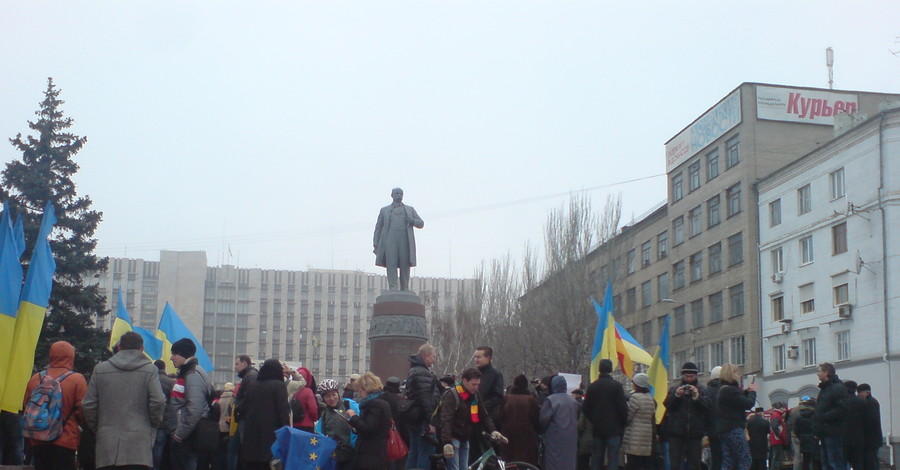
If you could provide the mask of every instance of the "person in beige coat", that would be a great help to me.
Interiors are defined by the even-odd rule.
[[[634,374],[633,381],[634,390],[628,402],[628,419],[622,445],[622,451],[626,456],[626,469],[631,470],[649,470],[655,468],[652,454],[656,404],[649,392],[649,379],[646,373]]]

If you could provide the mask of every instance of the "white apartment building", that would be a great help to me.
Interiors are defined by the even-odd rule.
[[[217,267],[208,266],[205,252],[161,251],[159,261],[110,257],[108,270],[87,279],[100,285],[100,292],[107,297],[107,306],[113,313],[99,320],[102,327],[110,329],[117,306],[118,291],[122,288],[127,310],[135,324],[155,332],[164,305],[168,301],[202,344],[216,366],[211,376],[217,385],[234,380],[233,363],[236,355],[247,354],[258,364],[270,357],[308,367],[318,379],[331,378],[346,382],[350,374],[367,370],[370,363],[368,332],[376,297],[388,289],[386,276],[363,272],[313,269],[302,271],[244,268],[228,265]],[[429,321],[434,315],[454,315],[461,296],[471,295],[477,287],[475,280],[412,277],[410,286],[423,300]]]
[[[817,396],[816,366],[824,361],[834,363],[841,379],[870,384],[881,405],[883,430],[893,448],[897,441],[894,425],[900,425],[900,410],[893,400],[893,385],[900,385],[900,259],[900,108],[875,114],[860,124],[845,116],[835,123],[836,133],[847,130],[814,151],[758,181],[760,300],[762,343],[762,379],[759,400],[764,407],[775,401],[784,401],[793,406],[801,395]]]

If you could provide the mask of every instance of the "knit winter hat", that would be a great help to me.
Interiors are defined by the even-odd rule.
[[[189,358],[195,355],[197,350],[196,346],[193,341],[188,338],[182,338],[174,343],[171,347],[171,353],[176,354],[185,358]]]
[[[226,392],[233,391],[235,387],[233,383],[229,382],[226,382],[224,385],[224,389],[222,389]]]
[[[634,385],[647,389],[651,388],[650,387],[649,380],[649,376],[644,373],[639,373],[634,375],[633,380]]]
[[[697,374],[699,371],[695,363],[691,362],[686,362],[683,366],[681,372],[682,374],[689,373]]]

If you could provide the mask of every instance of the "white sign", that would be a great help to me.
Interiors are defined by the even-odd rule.
[[[667,172],[673,169],[733,128],[741,122],[741,96],[739,88],[715,106],[666,144],[666,164]]]
[[[757,86],[756,90],[757,98],[757,118],[762,119],[828,125],[834,125],[834,115],[840,113],[852,113],[858,111],[858,96],[850,94],[842,94],[824,91],[819,91],[761,86]]]
[[[558,375],[566,379],[567,387],[567,393],[570,393],[576,389],[580,387],[582,380],[582,376],[578,374],[564,373],[558,373]]]

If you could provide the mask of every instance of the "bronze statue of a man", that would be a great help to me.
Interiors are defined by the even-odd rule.
[[[393,203],[381,209],[375,227],[373,245],[376,256],[376,266],[386,267],[389,287],[393,291],[400,290],[409,291],[410,268],[416,265],[416,248],[413,228],[424,228],[424,223],[413,207],[402,203],[403,195],[403,190],[399,188],[394,188],[391,194]]]

